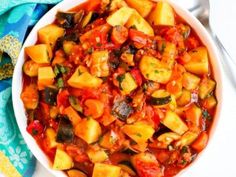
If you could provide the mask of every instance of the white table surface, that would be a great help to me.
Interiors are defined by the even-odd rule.
[[[210,145],[206,149],[205,155],[201,156],[197,163],[194,164],[191,168],[191,177],[223,177],[221,176],[230,177],[236,177],[236,165],[235,161],[236,157],[236,136],[236,92],[228,79],[224,73],[223,78],[223,83],[217,83],[223,85],[223,93],[224,101],[222,109],[222,113],[217,128]],[[213,24],[216,31],[226,47],[230,52],[232,56],[236,59],[236,47],[235,43],[236,39],[236,13],[235,9],[236,5],[236,0],[214,0],[212,5],[214,9],[214,17]],[[37,163],[36,169],[34,177],[54,177],[48,173],[40,163]],[[189,175],[183,173],[182,177],[189,177]]]

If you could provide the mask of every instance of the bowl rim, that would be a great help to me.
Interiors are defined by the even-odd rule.
[[[26,143],[33,154],[37,159],[49,172],[55,176],[60,177],[66,177],[65,173],[61,171],[53,170],[51,167],[51,163],[46,155],[40,148],[32,136],[29,135],[26,130],[27,123],[27,119],[23,103],[20,98],[21,93],[23,84],[22,81],[22,67],[25,60],[24,47],[35,44],[37,40],[37,33],[38,29],[44,26],[53,22],[57,11],[60,10],[66,11],[86,1],[87,0],[79,0],[75,1],[71,0],[63,0],[47,12],[37,23],[31,31],[27,37],[23,45],[18,58],[14,71],[12,82],[12,99],[14,111],[17,123],[21,133]],[[202,42],[208,49],[210,62],[212,66],[214,74],[214,78],[217,82],[216,95],[218,102],[213,122],[211,128],[209,136],[209,141],[207,146],[197,157],[197,159],[184,169],[176,176],[178,176],[187,171],[189,167],[190,167],[198,161],[199,157],[203,155],[206,151],[214,136],[213,136],[217,126],[221,113],[222,104],[223,100],[222,93],[223,89],[222,80],[222,69],[220,65],[220,57],[219,52],[215,44],[210,35],[200,22],[188,11],[182,7],[172,0],[165,0],[169,2],[174,9],[177,14],[182,18],[194,29],[196,33],[199,37]],[[158,3],[158,0],[154,1]]]

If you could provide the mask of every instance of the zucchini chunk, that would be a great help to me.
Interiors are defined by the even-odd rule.
[[[201,99],[205,99],[215,88],[216,86],[216,82],[214,80],[207,78],[206,80],[202,80],[201,84],[200,82],[199,92],[199,96]]]
[[[58,148],[57,147],[55,158],[54,157],[53,169],[58,170],[64,170],[72,168],[74,166],[73,159],[64,151]]]
[[[191,98],[191,92],[189,90],[183,89],[181,96],[177,99],[177,105],[180,106],[184,106],[188,104],[189,102],[190,104]]]
[[[182,146],[187,146],[191,144],[197,139],[198,135],[198,133],[189,131],[188,131],[180,138],[181,139],[177,141],[175,145],[177,146],[184,147]]]
[[[77,125],[75,129],[75,135],[79,137],[85,141],[89,144],[93,143],[97,141],[98,141],[99,137],[101,136],[102,132],[100,125],[97,121],[92,118],[88,118],[86,119],[82,119]]]
[[[38,75],[38,72],[39,64],[31,60],[29,60],[25,62],[23,66],[23,70],[25,74],[31,77],[34,77]]]
[[[74,19],[75,13],[71,12],[62,12],[58,11],[56,17],[57,21],[61,27],[66,28],[72,28],[74,25]]]
[[[70,106],[66,108],[65,108],[63,113],[66,115],[67,115],[67,116],[71,122],[74,128],[79,122],[80,122],[81,118],[77,112]]]
[[[128,125],[128,124],[123,126],[122,129],[123,132],[137,143],[139,144],[140,143],[144,143],[150,138],[151,138],[155,131],[151,126],[146,124],[142,122],[135,122],[134,124]]]
[[[83,113],[83,109],[78,99],[78,98],[75,97],[70,95],[69,98],[69,102],[72,107],[77,111],[81,113]]]
[[[190,57],[191,55],[191,60],[183,66],[186,68],[187,72],[188,71],[195,74],[200,75],[208,74],[209,70],[208,52],[206,47],[199,47],[195,49],[194,49],[189,52]]]
[[[41,43],[50,45],[53,49],[58,38],[62,37],[64,35],[65,31],[66,30],[62,28],[57,26],[58,25],[52,24],[50,24],[44,27],[39,29],[38,34],[39,42]]]
[[[74,137],[73,126],[71,122],[67,117],[60,115],[56,116],[60,118],[60,120],[57,132],[56,141],[60,143],[70,143],[72,142]]]
[[[174,132],[179,134],[180,135],[184,134],[188,129],[187,125],[183,122],[183,121],[176,113],[171,111],[167,111],[165,116],[163,120],[161,121],[163,125],[164,125]]]
[[[145,18],[146,17],[147,17],[149,13],[150,13],[152,9],[154,4],[151,1],[147,0],[125,0],[128,5],[133,8],[137,10],[141,16]]]
[[[125,73],[125,74],[118,76],[117,79],[119,82],[119,84],[121,91],[124,95],[128,95],[129,94],[138,87],[137,86],[137,85],[134,79],[130,73]]]
[[[92,177],[120,177],[121,172],[121,168],[117,166],[106,164],[99,163],[95,163]]]
[[[72,169],[73,170],[68,170],[67,173],[69,177],[87,177],[87,175],[81,171],[80,170]]]
[[[169,94],[166,90],[160,89],[162,90],[158,90],[153,93],[152,94],[150,100],[150,104],[155,105],[165,105],[171,102],[171,97],[170,92]]]
[[[174,12],[172,8],[168,3],[163,1],[159,1],[156,6],[154,10],[150,13],[149,18],[149,22],[155,25],[172,26],[176,25],[175,24],[175,17]]]
[[[183,75],[183,81],[182,79],[183,86],[184,88],[190,91],[196,89],[199,85],[201,79],[195,75],[188,72],[185,72]]]
[[[182,137],[178,134],[173,132],[166,132],[168,133],[161,134],[157,139],[158,141],[162,143],[162,147],[167,148],[168,146],[169,145],[174,141],[178,140]]]
[[[99,14],[97,12],[93,12],[91,11],[83,18],[82,23],[82,28],[83,28],[87,25],[95,20],[99,17]]]
[[[45,87],[44,94],[44,99],[45,103],[50,104],[48,105],[55,106],[56,104],[58,91],[59,90],[51,87]]]
[[[126,121],[127,118],[133,113],[133,109],[127,102],[123,100],[119,101],[116,100],[113,105],[112,110],[112,114],[116,117],[122,121]]]
[[[139,67],[142,74],[147,80],[149,80],[157,82],[164,84],[168,82],[170,79],[172,74],[172,70],[167,68],[165,64],[164,64],[159,60],[153,57],[147,56],[143,56],[140,62]]]
[[[107,158],[108,160],[108,156],[104,150],[97,150],[97,151],[91,148],[86,151],[89,158],[93,163],[95,163],[104,162]]]
[[[52,51],[50,46],[46,44],[36,44],[38,45],[28,46],[30,47],[25,47],[25,51],[28,56],[35,62],[39,64],[46,64],[50,63],[50,59],[52,58]]]
[[[115,26],[124,26],[127,22],[132,14],[134,13],[134,9],[127,7],[121,7],[120,9],[116,11],[111,15],[107,18],[107,23],[114,27]]]

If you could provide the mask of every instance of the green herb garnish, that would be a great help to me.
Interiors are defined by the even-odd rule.
[[[57,81],[57,87],[59,88],[63,88],[64,86],[64,82],[62,78],[59,78]]]

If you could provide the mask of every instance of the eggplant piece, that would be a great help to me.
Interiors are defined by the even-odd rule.
[[[56,141],[56,142],[63,143],[70,143],[72,142],[74,137],[73,126],[71,122],[68,118],[68,117],[63,115],[59,115],[60,120],[57,132]]]
[[[50,87],[45,87],[44,94],[44,99],[45,103],[50,104],[48,105],[54,106],[56,105],[58,90],[54,88]]]
[[[74,19],[75,13],[61,12],[57,12],[56,18],[60,26],[64,28],[72,28],[74,25]]]
[[[91,23],[97,19],[98,17],[99,19],[99,13],[95,12],[89,12],[84,18],[82,22],[82,28],[83,28],[90,23]]]
[[[120,101],[115,101],[115,102],[112,109],[112,114],[116,117],[122,121],[124,121],[133,113],[133,109],[126,101],[122,100]]]
[[[73,96],[69,96],[69,102],[72,107],[77,111],[81,113],[83,113],[83,109],[80,104],[79,100],[75,97]]]
[[[171,102],[171,96],[167,91],[163,90],[158,90],[156,91],[151,95],[150,102],[151,105],[163,105],[167,104]]]
[[[57,50],[63,47],[63,45],[64,41],[68,41],[77,42],[78,41],[78,37],[76,33],[70,33],[72,34],[67,34],[64,36],[57,39],[55,47],[55,50]]]

